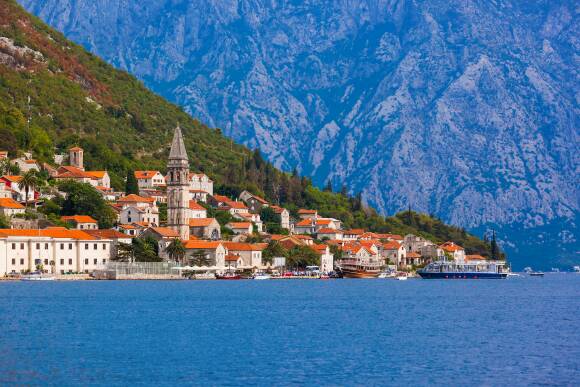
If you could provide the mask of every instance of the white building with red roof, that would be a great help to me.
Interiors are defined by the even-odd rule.
[[[159,211],[155,201],[153,198],[145,198],[135,194],[131,194],[121,198],[117,201],[117,205],[121,207],[119,214],[119,222],[122,224],[129,224],[137,222],[143,222],[151,226],[159,226]]]
[[[44,229],[0,229],[0,276],[12,273],[21,273],[27,271],[34,271],[38,266],[48,273],[60,273],[79,272],[90,273],[95,270],[103,268],[110,259],[112,241],[108,239],[102,239],[96,238],[80,230],[71,230],[61,227],[55,227]]]
[[[0,214],[8,218],[18,214],[25,214],[25,206],[16,201],[11,198],[0,198]]]
[[[94,230],[98,229],[98,223],[95,219],[90,216],[84,215],[74,215],[70,216],[61,216],[61,220],[71,225],[75,228],[81,230]]]
[[[451,256],[452,259],[459,263],[464,263],[465,261],[465,252],[464,248],[458,245],[451,241],[448,241],[439,246],[447,255]]]
[[[206,192],[210,195],[213,195],[214,191],[214,182],[206,174],[202,173],[194,173],[190,172],[189,177],[189,187],[190,191],[201,191]]]
[[[139,189],[151,189],[159,187],[166,187],[166,182],[165,177],[159,171],[153,170],[148,170],[144,171],[134,171],[134,175],[137,181]]]

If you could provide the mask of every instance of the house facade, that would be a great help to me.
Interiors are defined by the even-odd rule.
[[[62,274],[74,272],[90,273],[95,270],[103,268],[110,259],[112,241],[107,239],[98,239],[80,230],[69,230],[59,227],[39,230],[27,229],[22,230],[8,229],[0,229],[0,275],[6,275],[12,273],[22,273],[26,271],[34,271],[38,267],[42,267],[43,271]]]

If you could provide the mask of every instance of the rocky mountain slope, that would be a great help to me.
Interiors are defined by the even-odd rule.
[[[110,0],[19,0],[25,7],[108,61],[136,75],[156,91],[183,106],[188,112],[249,146],[260,148],[274,164],[288,170],[295,167],[321,185],[330,179],[336,188],[343,184],[385,213],[410,206],[479,232],[492,225],[499,228],[505,243],[522,262],[533,255],[545,266],[558,262],[565,265],[578,259],[577,223],[579,206],[579,120],[578,115],[579,11],[573,2],[457,1],[362,0],[291,2],[249,0],[159,1],[121,2]]]

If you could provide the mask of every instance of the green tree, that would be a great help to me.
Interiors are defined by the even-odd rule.
[[[496,235],[495,230],[492,230],[492,234],[490,244],[490,256],[491,260],[496,260],[500,259],[500,252],[499,247],[496,240]]]
[[[138,182],[132,170],[129,170],[127,173],[125,191],[126,195],[133,194],[139,195],[139,191]]]
[[[209,264],[210,263],[206,253],[204,251],[200,251],[191,255],[189,258],[190,263],[195,266],[208,266]]]
[[[314,250],[307,246],[296,246],[288,251],[287,258],[287,266],[292,267],[296,267],[303,268],[310,265],[320,265],[320,256]]]
[[[264,262],[268,263],[272,263],[274,257],[285,257],[288,255],[288,251],[281,246],[280,244],[275,241],[271,241],[266,248],[266,249],[263,250],[262,255]]]
[[[0,215],[0,229],[5,229],[10,228],[10,223],[8,219],[8,218],[3,215]]]
[[[116,220],[116,215],[113,210],[105,201],[101,194],[88,183],[81,183],[71,180],[66,180],[59,184],[59,188],[62,192],[66,193],[66,197],[63,201],[62,206],[61,215],[90,215],[98,221],[100,228],[111,228]]]
[[[158,250],[158,246],[157,242],[154,238],[150,237],[144,238],[134,238],[132,242],[133,252],[134,258],[136,262],[160,262],[163,260],[159,257]]]
[[[33,191],[37,188],[38,184],[37,172],[34,170],[30,170],[24,174],[19,182],[19,186],[25,190],[25,204],[27,208],[28,206],[29,191]]]
[[[172,240],[172,242],[167,246],[166,250],[171,260],[178,262],[183,262],[186,252],[185,246],[179,238],[176,238]]]
[[[134,258],[134,245],[131,243],[119,243],[118,247],[117,248],[117,255],[111,260],[122,262],[132,262]]]

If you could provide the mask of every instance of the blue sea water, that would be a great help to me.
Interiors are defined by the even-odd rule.
[[[526,385],[531,384],[578,385],[580,378],[580,274],[552,274],[542,278],[460,281],[415,280],[403,281],[375,280],[200,281],[0,282],[0,384],[113,385],[169,385],[184,384],[207,385],[280,385],[295,384],[318,385]]]

